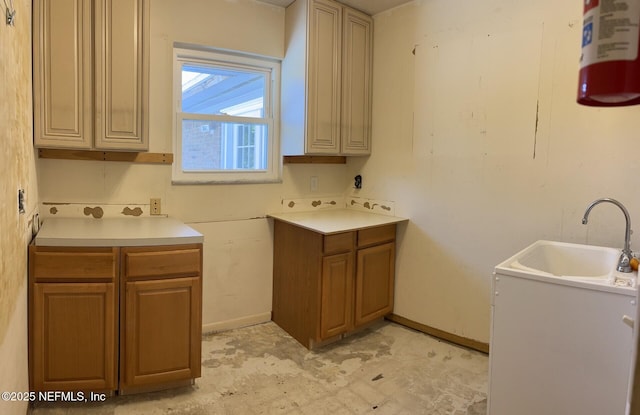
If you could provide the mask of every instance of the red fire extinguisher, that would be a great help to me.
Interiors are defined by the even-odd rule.
[[[640,0],[584,0],[582,47],[582,54],[580,60],[579,84],[577,103],[590,106],[619,106],[640,104]]]

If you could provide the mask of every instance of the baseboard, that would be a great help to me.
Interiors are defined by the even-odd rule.
[[[218,332],[245,327],[270,321],[271,319],[271,311],[263,313],[257,314],[220,322],[204,324],[202,328],[203,334],[206,333]]]
[[[393,322],[438,338],[446,341],[452,343],[488,354],[489,352],[489,344],[460,336],[435,328],[425,325],[395,314],[386,315],[386,319]]]

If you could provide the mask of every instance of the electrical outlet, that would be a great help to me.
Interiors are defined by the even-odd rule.
[[[150,215],[161,215],[161,199],[159,198],[151,198],[150,201]]]
[[[311,192],[315,192],[319,190],[318,189],[319,181],[317,176],[311,176],[310,179],[310,188]]]

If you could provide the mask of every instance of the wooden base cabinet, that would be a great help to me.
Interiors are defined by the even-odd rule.
[[[351,331],[383,317],[393,310],[396,224],[326,235],[275,219],[274,230],[274,275],[272,320],[307,348],[313,348],[316,344],[335,339]]]
[[[393,310],[394,279],[389,277],[394,275],[395,263],[395,243],[387,243],[380,245],[358,250],[357,255],[356,291],[355,295],[355,325],[362,325],[384,316]]]
[[[172,384],[200,377],[201,335],[201,253],[198,247],[175,247],[123,248],[123,287],[121,313],[121,340],[120,345],[121,361],[120,392],[127,393],[146,390],[149,385]]]
[[[30,391],[114,391],[117,387],[117,281],[118,257],[116,249],[108,248],[83,249],[79,248],[46,248],[30,246],[29,328],[30,346]]]
[[[320,339],[327,339],[344,333],[353,329],[353,292],[354,288],[353,271],[353,254],[349,252],[324,257],[322,265],[320,316]]]
[[[30,391],[89,391],[126,394],[161,389],[190,383],[200,375],[202,280],[202,244],[120,248],[77,248],[30,246],[29,301]]]
[[[34,369],[32,390],[114,390],[116,385],[115,344],[115,296],[113,283],[49,283],[44,284],[36,283],[34,287],[34,328],[32,339]]]

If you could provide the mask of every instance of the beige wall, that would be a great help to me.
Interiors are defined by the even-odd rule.
[[[349,171],[362,173],[364,180],[363,196],[395,200],[397,214],[412,218],[399,247],[395,313],[455,334],[485,342],[489,340],[490,312],[490,279],[494,266],[538,238],[621,247],[624,239],[624,217],[613,205],[602,205],[593,210],[588,227],[581,224],[582,213],[592,200],[606,196],[616,198],[626,205],[635,224],[640,222],[640,196],[636,182],[640,171],[638,107],[603,109],[581,107],[575,103],[582,28],[582,3],[547,0],[534,2],[497,0],[478,2],[434,0],[420,1],[375,16],[373,154],[367,161],[350,161]],[[632,236],[632,248],[640,250],[639,234]]]
[[[15,27],[5,26],[5,8],[3,7],[0,23],[0,168],[3,172],[0,176],[0,391],[28,392],[27,359],[27,248],[31,235],[31,219],[36,210],[38,199],[32,138],[31,57],[31,0],[14,0],[14,5],[17,10]],[[27,402],[8,402],[0,399],[0,414],[25,414]],[[25,189],[27,200],[26,213],[18,214],[17,193],[18,188]]]
[[[481,342],[489,340],[490,276],[495,264],[538,238],[615,246],[622,244],[624,226],[621,213],[610,205],[595,208],[589,226],[580,225],[580,217],[590,200],[605,196],[617,198],[627,206],[634,220],[640,204],[633,180],[640,169],[635,152],[638,108],[597,109],[575,105],[581,25],[581,3],[544,1],[531,3],[500,0],[476,4],[434,0],[416,2],[375,16],[373,155],[367,159],[351,159],[346,166],[285,166],[281,184],[256,185],[172,186],[170,167],[113,163],[49,160],[37,160],[40,201],[102,205],[147,204],[150,197],[162,197],[164,212],[191,224],[205,234],[204,327],[221,328],[267,318],[271,304],[271,230],[264,214],[279,209],[282,198],[348,194],[394,201],[397,214],[412,219],[400,237],[397,266],[396,314]],[[281,57],[284,53],[283,34],[284,10],[249,0],[191,0],[189,4],[167,0],[153,0],[151,8],[151,151],[172,151],[171,48],[174,41],[196,43]],[[364,176],[364,188],[356,193],[349,187],[356,172]],[[320,177],[320,190],[314,194],[309,192],[309,177]],[[639,236],[633,236],[632,247],[640,248]]]
[[[161,197],[163,212],[190,224],[205,235],[203,322],[205,330],[217,330],[270,319],[272,274],[272,232],[265,214],[281,210],[281,198],[290,198],[342,194],[348,182],[345,178],[346,166],[284,166],[283,183],[273,184],[220,185],[171,185],[171,167],[122,163],[46,160],[37,160],[41,203],[77,203],[80,208],[71,210],[71,215],[83,215],[81,207],[85,205],[106,207],[133,204],[149,204],[149,197]],[[152,0],[151,5],[150,150],[156,152],[172,152],[172,85],[173,81],[172,46],[174,42],[184,42],[238,50],[281,58],[284,53],[284,9],[248,0],[192,0],[185,2],[170,0]],[[318,192],[310,193],[310,176],[319,176]],[[43,205],[43,216],[49,215],[49,205]]]

